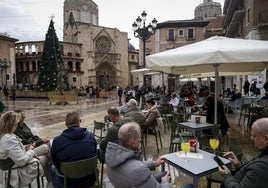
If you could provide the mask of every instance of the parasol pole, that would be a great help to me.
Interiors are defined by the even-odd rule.
[[[214,108],[214,123],[216,126],[217,122],[217,118],[218,120],[217,114],[217,110],[218,104],[217,104],[219,93],[218,87],[219,83],[219,75],[218,68],[218,64],[216,64],[214,65],[215,69],[215,90],[214,105],[215,105]]]

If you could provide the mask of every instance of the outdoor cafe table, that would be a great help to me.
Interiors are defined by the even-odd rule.
[[[164,155],[163,157],[167,159],[167,163],[172,166],[193,178],[193,182],[194,188],[198,188],[198,178],[212,173],[218,171],[218,164],[214,161],[213,157],[216,155],[199,149],[198,153],[194,153],[190,152],[186,154],[182,151],[177,152]],[[230,160],[227,159],[219,156],[220,158],[224,163],[226,165],[230,167],[231,164]],[[163,163],[162,167],[162,171],[165,171],[165,166]]]
[[[193,131],[194,135],[194,138],[198,137],[197,136],[197,131],[208,129],[210,129],[214,127],[215,126],[214,124],[206,123],[197,123],[193,121],[190,121],[186,122],[182,122],[178,124],[183,128],[189,129]]]

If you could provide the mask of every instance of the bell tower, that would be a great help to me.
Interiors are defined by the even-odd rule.
[[[98,5],[96,4],[91,0],[65,0],[64,3],[64,23],[63,36],[63,40],[66,42],[76,42],[76,38],[80,31],[79,28],[80,25],[85,25],[90,24],[98,26],[99,22]]]
[[[222,15],[222,13],[221,4],[218,2],[213,2],[213,0],[203,0],[203,3],[197,6],[195,9],[194,13],[195,19],[207,20],[216,19],[217,17]]]

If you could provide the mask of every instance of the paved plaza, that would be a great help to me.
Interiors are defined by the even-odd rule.
[[[28,99],[6,100],[2,97],[3,101],[7,107],[5,110],[24,109],[27,117],[26,120],[35,134],[39,135],[41,137],[47,137],[52,139],[66,128],[64,122],[66,114],[71,111],[77,111],[80,115],[82,121],[80,126],[86,127],[91,131],[93,128],[93,120],[102,121],[107,112],[107,109],[111,107],[118,107],[118,100],[96,99],[92,99],[84,97],[80,97],[78,103],[71,103],[67,105],[50,105],[48,100],[42,99]],[[244,148],[244,158],[247,159],[252,157],[256,152],[253,145],[250,142],[250,132],[243,127],[237,125],[238,121],[237,115],[233,114],[227,116],[231,127],[230,128],[228,134],[229,140],[229,144],[241,144]],[[147,159],[152,160],[161,155],[168,153],[170,138],[170,134],[168,130],[166,134],[162,130],[162,137],[163,145],[158,155],[155,145],[154,135],[149,135],[148,140],[148,145],[146,149]],[[192,178],[167,165],[166,168],[170,171],[174,187],[179,187],[182,185],[192,182]],[[104,169],[104,181],[103,188],[114,188],[109,182]],[[199,187],[204,188],[207,186],[205,177],[199,178]],[[220,184],[212,184],[212,188],[218,188]],[[160,168],[158,168],[154,173],[160,172]],[[36,183],[33,183],[33,187],[35,187]],[[237,135],[241,135],[238,138]]]

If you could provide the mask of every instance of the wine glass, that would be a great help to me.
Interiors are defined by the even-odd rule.
[[[181,144],[181,148],[182,150],[185,154],[186,156],[188,151],[189,152],[190,147],[190,143],[188,142],[183,142]],[[183,161],[187,162],[189,160],[186,159]]]
[[[215,154],[215,150],[219,147],[219,139],[217,138],[211,138],[209,141],[211,147],[214,151],[214,155]]]

